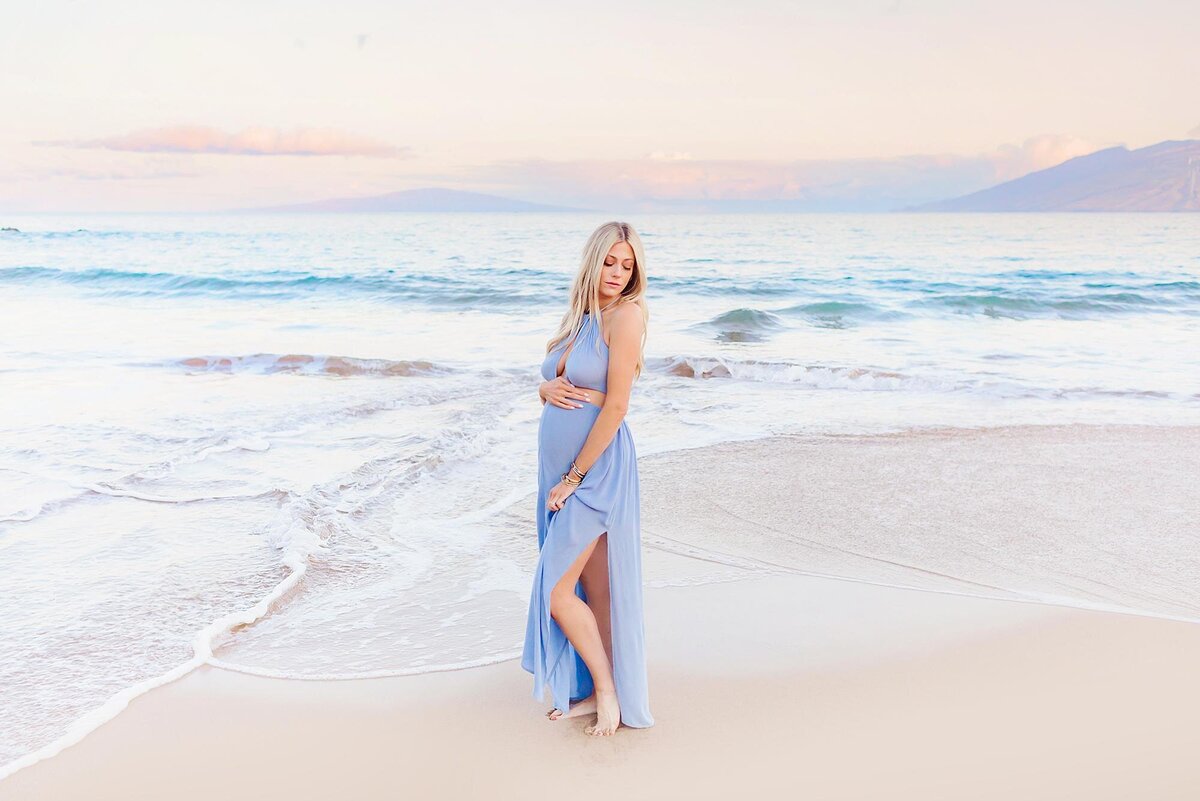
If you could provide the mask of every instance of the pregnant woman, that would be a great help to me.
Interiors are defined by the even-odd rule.
[[[643,621],[639,487],[634,440],[624,419],[633,382],[641,372],[647,319],[644,251],[638,234],[627,223],[609,222],[599,227],[588,240],[570,292],[570,304],[543,360],[539,394],[544,405],[539,427],[538,541],[540,554],[533,581],[521,666],[534,675],[533,697],[541,702],[548,684],[554,705],[548,719],[595,713],[596,721],[583,730],[590,735],[612,735],[621,723],[642,729],[655,723],[649,709]]]

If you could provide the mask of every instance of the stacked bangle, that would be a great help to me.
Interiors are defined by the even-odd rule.
[[[562,479],[563,483],[573,486],[579,486],[586,474],[578,469],[577,465],[573,461],[569,472],[562,474]],[[577,479],[572,479],[571,472],[576,474],[580,477]]]

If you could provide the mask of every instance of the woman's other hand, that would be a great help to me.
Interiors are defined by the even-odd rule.
[[[568,497],[577,489],[577,485],[569,485],[561,481],[551,489],[547,497],[547,507],[549,510],[556,511],[560,510]]]

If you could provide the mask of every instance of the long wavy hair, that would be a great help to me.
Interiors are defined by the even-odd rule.
[[[583,249],[581,263],[570,288],[569,305],[554,336],[547,343],[546,354],[577,332],[582,325],[584,312],[589,308],[596,310],[597,325],[601,328],[595,346],[598,354],[604,331],[603,315],[599,314],[600,304],[599,287],[603,280],[604,261],[613,245],[619,242],[627,242],[633,251],[635,262],[632,275],[615,304],[636,303],[642,311],[644,325],[634,379],[641,374],[644,364],[644,349],[647,336],[648,312],[645,301],[647,284],[644,249],[640,237],[632,226],[626,222],[611,221],[600,225],[589,237]]]

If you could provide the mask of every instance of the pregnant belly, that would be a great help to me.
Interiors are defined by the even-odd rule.
[[[565,471],[583,446],[600,411],[599,407],[585,403],[579,409],[566,409],[547,403],[543,408],[539,428],[539,460],[543,466],[547,465],[557,472]]]

